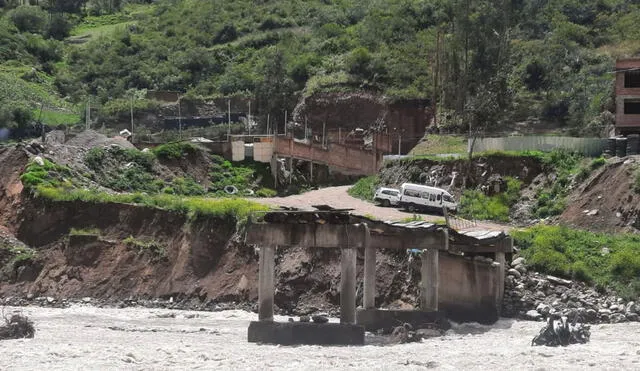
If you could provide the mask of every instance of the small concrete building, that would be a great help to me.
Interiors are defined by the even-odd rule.
[[[616,61],[616,83],[615,87],[616,103],[616,132],[621,135],[636,134],[640,134],[640,57],[620,59]]]

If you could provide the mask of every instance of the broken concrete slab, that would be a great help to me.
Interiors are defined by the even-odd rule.
[[[364,327],[359,325],[334,323],[288,322],[256,321],[252,321],[249,326],[248,331],[248,341],[255,343],[275,344],[284,345],[364,345]]]

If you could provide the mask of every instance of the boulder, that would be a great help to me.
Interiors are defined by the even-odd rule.
[[[534,320],[538,320],[543,316],[536,310],[530,310],[526,312],[525,316],[527,319]]]
[[[541,314],[544,315],[548,315],[551,309],[552,308],[548,305],[543,303],[541,303],[536,307],[536,311]]]
[[[511,264],[512,267],[517,267],[519,265],[524,265],[525,263],[525,259],[523,257],[519,257],[519,258],[513,260]]]
[[[508,270],[508,275],[514,276],[516,279],[520,279],[521,277],[521,273],[517,270],[513,268],[512,268]]]

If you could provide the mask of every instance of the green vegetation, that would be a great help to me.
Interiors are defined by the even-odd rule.
[[[640,6],[630,0],[525,2],[509,5],[483,0],[476,1],[450,0],[429,3],[421,0],[268,1],[160,0],[154,2],[85,0],[73,1],[51,0],[35,6],[18,6],[21,2],[0,0],[0,78],[11,80],[9,94],[0,93],[0,105],[3,109],[2,125],[22,128],[33,121],[32,112],[43,103],[53,112],[69,112],[69,118],[48,116],[47,121],[72,124],[90,95],[101,116],[121,111],[130,91],[150,89],[180,91],[187,97],[252,96],[260,102],[254,114],[275,117],[293,108],[299,96],[320,92],[371,91],[396,99],[431,99],[438,111],[437,122],[442,132],[474,133],[505,128],[507,124],[534,117],[578,133],[597,133],[612,117],[605,112],[613,109],[611,72],[615,56],[636,55],[640,49],[637,25],[640,15]],[[424,154],[443,150],[430,148]],[[4,73],[8,69],[24,71]]]
[[[140,239],[130,236],[123,240],[123,243],[130,248],[137,250],[138,254],[149,254],[154,262],[168,259],[167,257],[166,247],[162,244],[155,240],[146,238]]]
[[[224,189],[227,185],[236,187],[240,195],[248,195],[250,189],[255,189],[257,185],[263,185],[269,187],[274,187],[269,165],[250,161],[232,163],[219,156],[213,155],[212,158],[213,162],[209,174],[209,178],[211,182],[210,190],[214,195],[221,196],[226,196]],[[273,189],[261,187],[254,194],[259,197],[272,197],[277,194]]]
[[[101,231],[97,228],[87,228],[81,229],[71,228],[69,235],[74,236],[99,236],[101,235]]]
[[[158,159],[165,160],[178,160],[189,156],[195,154],[196,148],[192,144],[183,142],[174,142],[165,144],[155,147],[152,151]]]
[[[555,175],[555,179],[546,187],[539,190],[536,195],[536,202],[533,207],[533,213],[538,219],[561,214],[565,207],[565,197],[567,196],[574,174],[580,181],[580,177],[584,177],[584,173],[580,174],[579,165],[583,158],[582,155],[563,150],[554,150],[542,158],[543,162],[548,168],[549,171],[553,171]],[[596,167],[600,161],[595,161]]]
[[[517,246],[521,249],[521,253],[527,260],[527,264],[537,271],[568,278],[576,279],[596,284],[601,287],[609,286],[615,288],[618,293],[628,299],[636,299],[640,294],[640,236],[621,234],[600,234],[558,226],[539,225],[528,229],[512,232]]]
[[[420,156],[442,154],[463,154],[467,153],[467,139],[465,136],[457,135],[442,135],[428,134],[411,151],[408,155]]]
[[[165,194],[151,194],[137,193],[115,194],[107,193],[92,189],[82,189],[42,186],[38,186],[35,191],[35,196],[57,201],[81,201],[93,203],[125,203],[160,208],[187,214],[191,217],[204,216],[210,216],[222,218],[230,218],[239,222],[244,222],[251,213],[269,210],[268,206],[242,199],[234,198],[224,198],[218,199],[199,197],[183,197]]]
[[[348,194],[354,197],[368,201],[372,201],[376,190],[380,184],[380,179],[375,175],[359,179],[348,191]]]
[[[22,244],[18,245],[5,244],[0,241],[0,277],[4,274],[8,273],[7,270],[11,271],[22,265],[24,265],[35,260],[37,256],[37,251]]]
[[[459,213],[462,217],[474,219],[489,220],[508,222],[510,209],[518,200],[522,182],[516,178],[506,177],[506,190],[494,196],[488,196],[478,190],[465,190],[461,198],[459,208]]]
[[[40,165],[34,161],[27,166],[24,173],[20,177],[21,181],[25,187],[30,187],[32,188],[40,186],[57,186],[64,183],[70,185],[71,170],[67,167],[57,165],[48,160],[44,159],[43,160],[44,165]]]

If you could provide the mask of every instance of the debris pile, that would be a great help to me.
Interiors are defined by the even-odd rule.
[[[590,338],[590,326],[577,322],[577,316],[571,324],[566,317],[555,314],[549,316],[545,325],[541,330],[539,334],[532,339],[531,346],[539,346],[543,345],[548,346],[566,346],[572,344],[583,344],[588,342]]]
[[[5,318],[5,325],[0,326],[0,340],[13,339],[29,338],[33,338],[35,334],[35,328],[32,321],[27,317],[20,314],[14,314],[9,318]]]
[[[627,301],[613,294],[599,292],[583,283],[528,271],[525,265],[525,259],[520,257],[513,260],[511,268],[507,270],[505,280],[505,291],[502,310],[504,316],[533,320],[541,320],[555,314],[567,317],[571,321],[578,317],[587,323],[616,323],[640,320],[640,306],[633,301]]]

